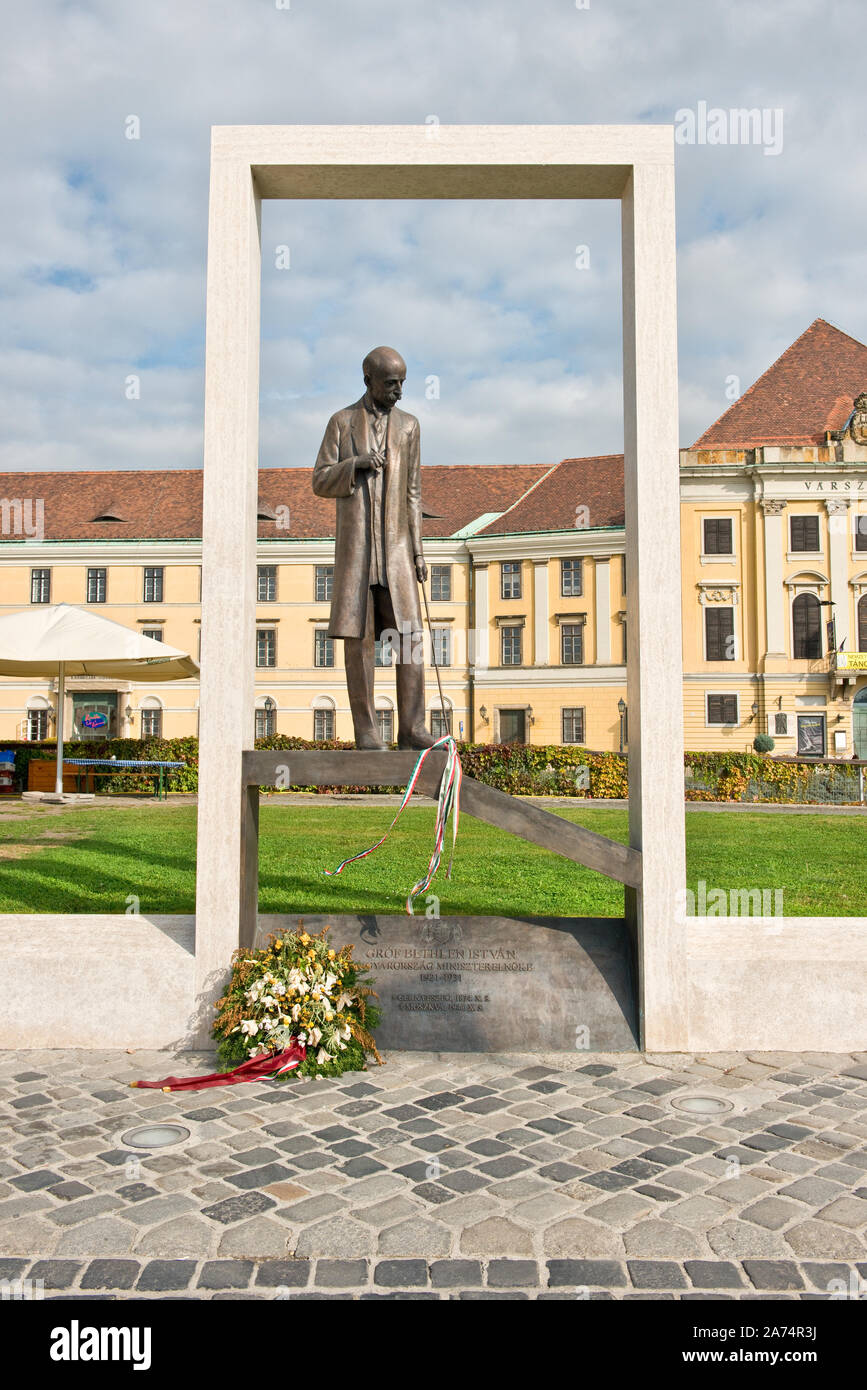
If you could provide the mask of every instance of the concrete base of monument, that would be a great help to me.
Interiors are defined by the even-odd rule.
[[[637,1045],[623,922],[614,919],[540,919],[307,916],[302,919],[311,930],[330,922],[335,942],[353,941],[359,958],[371,963],[386,1013],[377,1037],[383,1049],[439,1052],[590,1051],[634,1051]],[[214,1003],[224,979],[197,998],[193,915],[121,914],[0,914],[0,1049],[194,1049],[207,1047]],[[696,918],[683,923],[690,1018],[684,1051],[854,1052],[867,1049],[867,918]],[[259,937],[298,924],[298,915],[259,915]]]
[[[464,917],[426,918],[422,916],[332,914],[297,917],[260,915],[258,942],[263,945],[268,934],[302,924],[313,932],[329,923],[329,938],[336,947],[352,943],[356,959],[368,962],[383,1014],[376,1041],[383,1050],[485,1053],[489,1052],[582,1050],[612,1052],[637,1050],[638,1038],[628,934],[623,919]]]

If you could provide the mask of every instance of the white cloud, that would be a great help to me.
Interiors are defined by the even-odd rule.
[[[819,7],[807,0],[696,5],[688,0],[595,0],[583,11],[567,0],[487,0],[362,7],[356,0],[293,0],[288,10],[262,0],[149,0],[147,5],[49,0],[20,8],[6,27],[0,70],[5,95],[4,218],[0,228],[0,404],[5,425],[0,457],[3,467],[196,467],[201,461],[202,367],[210,124],[385,122],[543,123],[665,121],[696,103],[783,109],[783,153],[771,159],[754,146],[677,148],[682,443],[689,443],[726,407],[725,378],[734,372],[745,387],[818,315],[867,337],[867,308],[852,292],[865,275],[862,85],[849,55],[860,26],[860,0]],[[369,204],[268,205],[264,215],[262,461],[309,464],[329,412],[360,394],[359,358],[376,341],[393,339],[410,363],[406,405],[422,418],[427,460],[533,462],[621,447],[619,241],[615,210],[595,204],[378,203],[374,185]],[[292,247],[292,270],[279,273],[267,257],[283,241]],[[122,382],[134,370],[142,377],[141,401],[125,401]],[[433,372],[441,378],[440,400],[425,401],[422,382]],[[575,270],[575,245],[591,246],[591,270]],[[141,121],[141,139],[126,140],[123,123],[132,114]]]

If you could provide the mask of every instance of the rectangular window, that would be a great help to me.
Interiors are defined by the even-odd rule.
[[[164,579],[164,567],[150,567],[144,569],[143,602],[163,603]]]
[[[275,709],[255,708],[255,738],[262,738],[271,737],[275,732],[276,713]]]
[[[51,574],[50,569],[40,569],[31,569],[31,603],[38,604],[50,604]]]
[[[376,638],[374,645],[374,663],[376,668],[390,667],[395,664],[397,653],[397,642],[393,639],[387,639],[384,644],[382,638]]]
[[[162,738],[162,710],[158,708],[146,708],[141,710],[141,738],[151,737]]]
[[[820,549],[819,515],[791,515],[790,520],[790,544],[792,552],[804,552],[817,553]]]
[[[45,709],[28,710],[27,723],[29,741],[41,741],[47,739],[49,735],[49,711]]]
[[[584,727],[585,710],[581,707],[568,707],[561,710],[562,723],[562,744],[583,744],[585,740]]]
[[[315,570],[315,602],[331,602],[332,592],[334,565],[316,565]]]
[[[703,553],[707,555],[717,554],[729,556],[733,554],[732,535],[732,518],[704,518],[703,523]]]
[[[277,565],[258,565],[257,570],[257,601],[262,602],[277,601]]]
[[[438,710],[431,710],[431,733],[434,738],[441,738],[451,733],[452,714],[451,710],[444,711]]]
[[[822,624],[820,603],[814,594],[803,593],[796,596],[792,604],[793,640],[793,659],[814,660],[822,657]]]
[[[256,635],[256,667],[276,667],[276,628],[257,628]]]
[[[561,663],[565,665],[578,665],[583,664],[583,624],[566,623],[561,625],[560,629],[561,637]]]
[[[107,570],[103,568],[87,568],[87,596],[86,603],[91,604],[106,603],[107,581]]]
[[[707,606],[705,612],[706,661],[719,661],[734,660],[735,653],[733,608],[727,607]]]
[[[432,628],[433,642],[433,655],[438,667],[446,667],[451,665],[451,631],[447,628]]]
[[[315,709],[314,714],[314,724],[313,737],[315,741],[326,741],[333,740],[335,736],[335,715],[333,709]]]
[[[334,667],[334,643],[332,638],[328,636],[326,629],[315,629],[314,663],[315,667]]]
[[[863,552],[867,551],[867,513],[858,514],[853,517],[854,535],[855,539],[854,544],[854,548],[856,552]]]
[[[506,666],[520,666],[522,662],[522,628],[518,626],[503,626],[501,630],[501,665]]]
[[[142,629],[141,635],[156,641],[162,642],[164,629],[160,627],[148,627]]]
[[[583,583],[582,560],[578,559],[561,559],[561,597],[577,597],[583,595]]]
[[[521,575],[522,567],[520,562],[503,562],[501,566],[501,598],[506,599],[519,599],[522,595]]]
[[[708,725],[738,725],[738,697],[734,694],[708,694],[706,698]]]
[[[431,601],[450,601],[452,597],[452,565],[434,564],[431,568]]]
[[[376,711],[376,715],[379,732],[382,742],[389,744],[394,743],[394,712],[390,709],[380,709]]]

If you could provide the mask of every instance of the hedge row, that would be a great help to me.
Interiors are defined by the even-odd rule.
[[[806,763],[751,753],[689,752],[685,754],[685,793],[687,800],[825,803],[858,803],[860,798],[859,767],[844,763]],[[572,745],[547,746],[460,744],[460,754],[466,774],[508,793],[620,799],[628,794],[626,755],[610,752],[595,752]],[[169,791],[196,792],[197,783],[198,740],[194,737],[174,739],[116,739],[66,743],[66,756],[158,759],[185,762],[186,767],[168,772]],[[57,752],[53,743],[5,743],[15,750],[16,781],[23,790],[27,785],[27,766],[31,758],[55,758]],[[352,744],[335,740],[317,742],[276,734],[255,741],[256,749],[350,749]],[[152,789],[151,778],[130,772],[100,785],[117,793]],[[291,790],[354,792],[364,790],[362,786],[318,787],[293,786]]]

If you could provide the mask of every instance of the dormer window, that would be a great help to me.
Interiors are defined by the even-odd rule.
[[[91,522],[117,522],[124,523],[128,520],[113,508],[106,508],[91,518]]]

